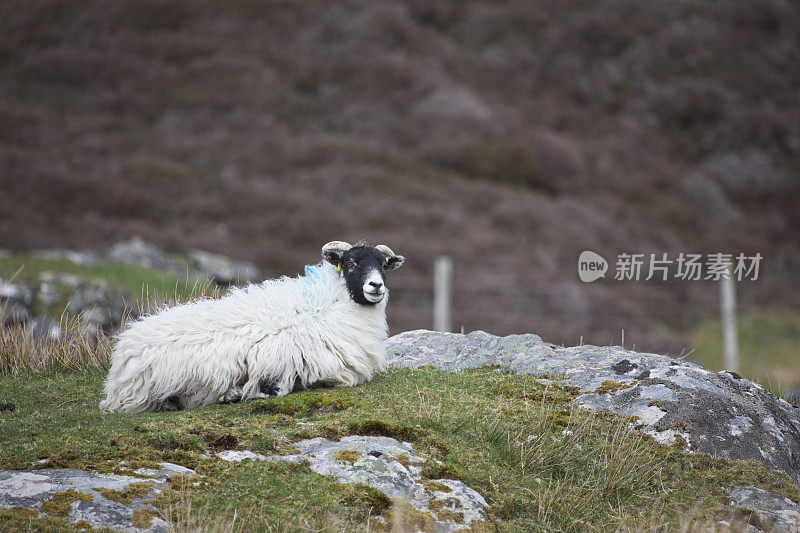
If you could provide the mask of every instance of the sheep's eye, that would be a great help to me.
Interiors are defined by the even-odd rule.
[[[349,269],[347,270],[351,270],[355,268],[356,266],[356,262],[351,260],[346,262],[346,267]]]

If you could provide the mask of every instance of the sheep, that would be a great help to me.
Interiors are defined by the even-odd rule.
[[[406,259],[384,245],[373,247],[334,240],[322,247],[322,262],[306,268],[303,276],[270,280],[240,289],[234,288],[221,299],[202,299],[163,310],[135,321],[119,335],[111,357],[111,363],[100,408],[106,412],[130,412],[186,409],[206,405],[282,395],[314,385],[355,386],[370,380],[375,372],[385,368],[384,340],[389,336],[385,312],[388,296],[384,273],[400,267]]]

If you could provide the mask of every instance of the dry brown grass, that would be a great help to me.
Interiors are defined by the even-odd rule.
[[[35,338],[28,327],[21,325],[10,327],[0,327],[0,376],[9,375],[16,376],[26,372],[35,371],[68,370],[77,371],[88,368],[108,369],[113,343],[113,334],[87,322],[82,315],[72,315],[64,312],[59,319],[60,334],[56,339],[48,336]],[[137,302],[139,309],[152,313],[161,308],[204,297],[218,298],[222,290],[210,281],[197,279],[192,282],[178,283],[173,291],[165,296],[162,292],[151,292],[146,286]],[[131,320],[130,310],[123,313],[121,329]],[[0,299],[0,316],[3,307],[9,304]]]
[[[102,330],[98,331],[96,342],[91,336],[84,334],[85,325],[81,317],[70,317],[63,315],[60,321],[61,334],[58,339],[47,338],[35,339],[26,328],[18,326],[7,328],[0,327],[0,375],[9,375],[16,376],[26,372],[55,370],[59,369],[78,370],[86,368],[107,368],[109,360],[111,341]]]

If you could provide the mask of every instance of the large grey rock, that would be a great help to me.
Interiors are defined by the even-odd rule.
[[[70,294],[69,310],[76,314],[82,313],[85,320],[98,324],[105,328],[119,325],[126,315],[136,317],[139,312],[138,306],[134,298],[124,291],[107,287],[107,283],[100,281],[81,281],[71,289]]]
[[[266,456],[247,451],[225,451],[218,454],[219,458],[229,461],[254,460],[280,460],[296,462],[307,462],[312,470],[323,475],[331,475],[343,483],[361,483],[377,489],[389,496],[406,502],[418,511],[429,516],[437,532],[444,532],[470,528],[487,521],[486,511],[487,503],[481,495],[460,481],[447,479],[424,480],[421,475],[422,466],[428,459],[414,453],[413,445],[387,437],[361,436],[346,436],[337,442],[322,438],[307,439],[294,444],[300,453],[283,456]]]
[[[390,365],[413,367],[428,365],[447,370],[458,370],[486,365],[498,365],[513,372],[563,377],[554,383],[579,387],[582,393],[574,401],[591,409],[609,409],[622,415],[637,417],[636,427],[665,443],[679,443],[689,450],[699,450],[716,456],[761,461],[800,483],[800,411],[755,383],[728,372],[712,372],[695,364],[655,354],[633,352],[618,346],[590,346],[560,347],[544,342],[537,335],[514,335],[499,337],[478,331],[465,335],[417,330],[396,335],[387,341],[387,358]]]
[[[197,249],[194,249],[189,252],[189,258],[193,267],[201,272],[216,283],[223,285],[229,285],[237,283],[243,283],[258,280],[260,276],[260,273],[256,266],[249,262],[234,259],[221,255]]]
[[[736,487],[729,495],[731,499],[729,506],[748,509],[755,513],[758,518],[758,530],[767,531],[777,533],[795,533],[800,532],[800,505],[785,497],[756,487]]]
[[[152,505],[146,502],[170,486],[166,479],[175,474],[195,475],[196,471],[170,463],[161,463],[159,469],[140,469],[136,471],[141,477],[96,473],[72,469],[45,469],[30,471],[0,471],[0,509],[21,507],[45,514],[48,500],[70,490],[78,494],[66,498],[69,508],[66,520],[73,522],[84,520],[94,527],[109,527],[115,530],[165,532],[169,525],[158,517],[159,511]],[[152,483],[146,494],[128,495],[130,503],[118,501],[122,493],[133,483]],[[134,527],[132,519],[135,510],[141,509],[154,514],[149,527],[141,528]],[[107,490],[118,491],[117,495]]]
[[[111,261],[119,263],[138,265],[170,272],[179,273],[186,271],[186,264],[171,256],[152,243],[149,243],[138,237],[135,237],[129,240],[119,242],[112,246],[108,253],[108,257]]]

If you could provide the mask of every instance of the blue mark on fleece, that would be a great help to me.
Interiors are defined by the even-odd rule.
[[[306,284],[312,287],[320,283],[321,279],[321,272],[322,265],[306,265],[304,270],[305,274],[303,278]]]

